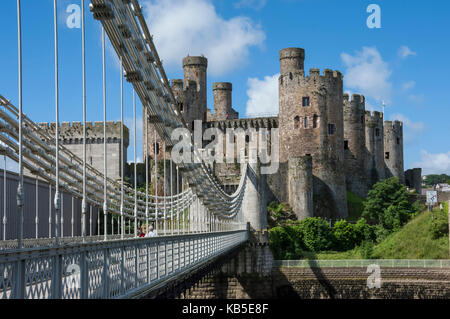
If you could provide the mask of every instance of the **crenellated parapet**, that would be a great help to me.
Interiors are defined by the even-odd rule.
[[[59,128],[59,133],[60,139],[65,144],[82,144],[84,135],[83,130],[83,126],[81,122],[61,122]],[[86,134],[88,143],[103,143],[104,133],[104,129],[103,122],[86,122]],[[121,135],[121,121],[106,121],[106,129],[107,143],[119,143]],[[38,124],[40,128],[45,130],[49,135],[54,135],[56,131],[56,123],[51,123],[43,122]],[[128,148],[129,142],[129,130],[124,124],[124,146]]]
[[[233,119],[217,121],[212,121],[204,123],[206,128],[215,127],[213,128],[218,128],[224,131],[228,128],[233,129],[241,128],[245,130],[251,128],[259,129],[260,128],[265,128],[269,130],[273,128],[278,128],[278,117],[269,117],[265,118],[260,118],[238,119]]]

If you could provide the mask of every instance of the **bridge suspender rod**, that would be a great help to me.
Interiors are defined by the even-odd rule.
[[[60,220],[59,216],[60,212],[60,204],[59,181],[59,80],[58,57],[58,32],[57,9],[57,0],[54,0],[54,35],[55,57],[55,95],[56,121],[55,125],[56,129],[55,138],[56,150],[55,148],[56,156],[56,176],[55,197],[54,201],[55,211],[55,235],[56,245],[60,244],[59,234],[60,228]]]
[[[35,187],[36,191],[35,198],[35,237],[37,240],[38,236],[39,218],[38,212],[39,202],[38,200],[39,196],[38,197],[39,193],[38,176],[36,175]]]
[[[124,237],[125,226],[124,223],[124,155],[124,102],[123,79],[123,75],[124,71],[123,66],[123,60],[120,56],[120,75],[121,97],[121,131],[120,135],[121,139],[121,147],[120,151],[121,157],[120,156],[121,166],[121,179],[120,210],[120,227],[121,239],[125,238]]]
[[[174,232],[174,224],[173,205],[173,162],[171,156],[170,157],[170,203],[171,221],[171,233],[173,236]]]
[[[23,127],[22,121],[23,117],[22,106],[22,52],[21,29],[21,7],[20,0],[18,0],[17,3],[18,42],[18,62],[19,96],[19,180],[17,192],[17,202],[19,218],[18,231],[18,249],[22,249],[23,229],[23,207],[24,203],[23,184],[23,168],[22,141],[22,125]]]
[[[82,210],[82,232],[83,242],[86,242],[86,215],[87,211],[86,190],[86,171],[87,153],[86,138],[87,140],[86,119],[86,77],[85,54],[85,25],[84,0],[81,1],[82,9],[81,7],[82,15],[81,19],[82,25],[82,86],[83,86],[82,90],[83,110],[83,187]]]
[[[166,208],[166,152],[165,147],[166,149],[166,143],[164,139],[163,144],[163,196],[164,196],[163,200],[164,220],[163,225],[164,231],[164,235],[167,235],[167,227]]]
[[[134,193],[134,236],[137,237],[138,220],[137,219],[138,212],[137,203],[137,166],[136,147],[137,149],[136,138],[137,134],[136,133],[136,96],[134,88],[133,89],[133,114],[134,122],[133,123],[134,141]]]
[[[149,157],[148,136],[148,114],[145,108],[145,106],[143,106],[143,116],[145,123],[145,162],[146,188],[145,186],[146,198],[145,215],[146,221],[145,223],[146,227],[145,232],[149,231],[148,230],[149,222],[149,181],[148,177],[149,173]]]
[[[2,221],[3,225],[3,239],[5,242],[6,238],[6,225],[7,223],[6,208],[6,166],[7,164],[6,155],[4,155],[4,169],[3,174],[4,172],[3,181],[3,217]]]
[[[104,200],[103,208],[104,214],[104,240],[107,241],[107,220],[108,214],[107,191],[107,147],[106,124],[106,74],[105,51],[105,31],[102,27],[102,48],[103,82],[103,126],[104,132],[103,130],[104,140]]]
[[[158,223],[158,181],[157,162],[157,135],[156,128],[154,128],[154,162],[155,182],[155,205],[156,203],[155,210],[155,231],[158,236],[158,228],[159,230]]]

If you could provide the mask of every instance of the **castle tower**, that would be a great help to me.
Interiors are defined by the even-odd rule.
[[[127,149],[129,145],[129,129],[124,124],[124,147],[122,151],[121,146],[121,122],[106,121],[106,127],[107,145],[106,145],[108,157],[107,164],[107,176],[115,180],[120,179],[122,175],[121,160],[127,164]],[[86,157],[87,163],[102,173],[104,172],[104,129],[103,122],[86,122]],[[83,142],[83,124],[80,122],[61,122],[59,129],[60,143],[79,158],[83,158],[84,151]],[[52,136],[54,136],[56,128],[56,123],[39,123],[39,127],[44,130]]]
[[[405,183],[404,171],[403,154],[403,123],[399,121],[394,121],[394,124],[390,121],[384,121],[384,156],[386,168],[386,177],[398,177],[401,183]]]
[[[305,155],[307,156],[296,158],[291,157],[289,160],[289,203],[297,217],[298,221],[309,217],[313,217],[313,192],[312,157],[309,155]]]
[[[315,197],[314,208],[314,215],[325,217],[347,217],[347,207],[344,170],[343,95],[343,78],[340,72],[326,69],[321,77],[318,69],[310,69],[310,76],[305,76],[303,68],[304,64],[304,50],[297,48],[288,48],[280,51],[279,106],[279,120],[280,166],[281,172],[288,172],[287,165],[289,158],[304,156],[308,154],[312,155],[313,184]],[[280,185],[281,193],[286,194],[287,185]]]
[[[192,130],[193,120],[201,120],[206,122],[207,114],[207,59],[202,56],[188,56],[183,59],[184,79],[184,91],[194,91],[185,98],[185,103],[189,106],[185,116],[185,120],[191,130]],[[196,89],[192,90],[194,81],[196,85]]]
[[[214,106],[214,113],[212,119],[216,121],[231,119],[238,119],[238,113],[232,109],[232,83],[226,82],[215,82],[213,84]]]
[[[384,145],[383,118],[383,114],[374,110],[373,114],[369,111],[365,111],[365,117],[366,125],[365,129],[366,133],[366,139],[367,159],[366,174],[368,181],[368,186],[370,187],[379,181],[385,179]]]
[[[348,190],[361,197],[365,197],[367,194],[366,161],[365,130],[365,100],[364,96],[355,94],[352,95],[352,99],[350,101],[348,94],[344,94],[344,146],[345,168],[345,173],[347,189]]]

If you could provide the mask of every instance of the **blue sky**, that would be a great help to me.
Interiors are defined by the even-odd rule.
[[[421,1],[299,0],[141,0],[152,33],[169,78],[182,78],[181,60],[183,56],[204,54],[208,59],[208,107],[213,109],[212,82],[228,81],[233,83],[233,107],[241,113],[277,113],[277,75],[279,71],[278,51],[286,47],[303,47],[306,51],[305,69],[314,68],[340,70],[344,75],[345,92],[365,94],[368,109],[381,110],[381,100],[386,101],[386,120],[399,119],[405,122],[405,169],[418,166],[424,168],[424,173],[450,172],[450,119],[449,83],[450,65],[448,58],[450,52],[449,21],[450,1],[436,1],[425,3]],[[54,122],[53,9],[51,0],[22,0],[23,26],[24,112],[36,122]],[[60,69],[61,121],[82,121],[81,94],[81,30],[66,27],[67,5],[80,4],[80,0],[59,0],[60,54]],[[0,93],[17,105],[17,43],[16,0],[2,0],[0,4],[2,35]],[[101,87],[101,29],[87,9],[87,61],[88,73],[87,104],[89,121],[101,121],[103,117]],[[109,46],[107,53],[108,120],[120,120],[120,73],[115,55]],[[371,2],[381,7],[381,29],[369,29],[365,23],[369,14],[365,10]],[[132,88],[126,83],[126,117],[129,124],[132,117]],[[133,158],[133,148],[129,147],[129,159]],[[138,118],[143,115],[138,103]],[[137,155],[141,158],[142,151],[139,146]],[[139,127],[138,144],[142,138]]]

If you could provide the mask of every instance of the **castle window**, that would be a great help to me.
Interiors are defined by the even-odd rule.
[[[334,135],[335,131],[335,125],[333,124],[328,124],[328,134],[330,135]]]
[[[308,119],[306,116],[304,119],[304,128],[308,128]]]
[[[299,128],[299,123],[300,121],[299,116],[296,116],[294,119],[294,128],[297,129]]]
[[[308,97],[303,97],[302,100],[302,106],[305,107],[310,106],[310,98]]]
[[[390,155],[389,151],[388,153],[387,151],[385,154],[385,159],[389,159]]]
[[[318,116],[315,114],[314,113],[313,120],[313,128],[317,128],[318,124]]]
[[[179,106],[180,112],[184,112],[184,107],[183,103],[179,103]]]
[[[364,122],[364,115],[362,115],[361,118],[361,124],[365,123]]]
[[[375,134],[377,137],[380,136],[380,129],[378,128],[376,128]]]
[[[156,143],[156,150],[153,151],[157,154],[155,155],[159,155],[160,151],[160,144],[158,143]]]
[[[349,150],[349,147],[348,142],[346,139],[344,142],[344,150]]]
[[[245,138],[245,142],[248,143],[250,142],[250,138],[249,135],[246,135]]]
[[[398,137],[397,139],[397,143],[399,146],[400,143],[400,139]]]

